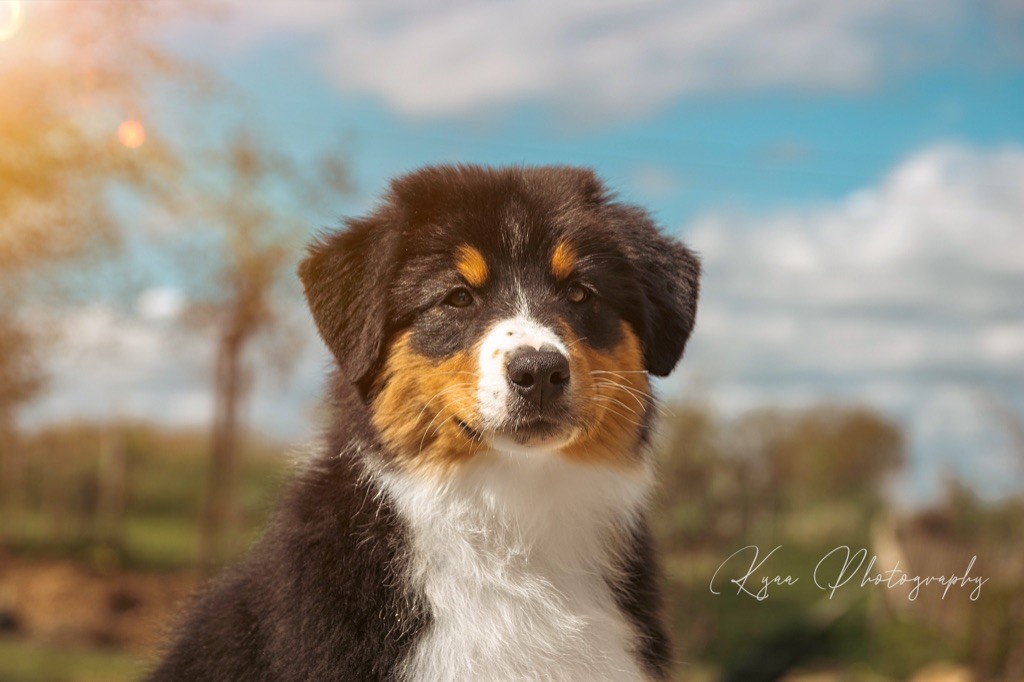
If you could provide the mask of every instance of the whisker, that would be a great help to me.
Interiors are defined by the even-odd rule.
[[[473,386],[473,383],[465,382],[467,383],[454,384],[443,389],[434,394],[431,398],[426,401],[417,415],[414,421],[418,422],[432,401],[448,392],[455,390],[468,388]]]
[[[633,414],[639,419],[642,415],[621,401],[616,398],[604,394],[598,393],[595,397],[599,397],[618,405],[627,410]]]
[[[567,346],[567,350],[572,348],[581,343],[587,340],[587,337],[582,337],[573,342]]]
[[[624,383],[602,378],[595,379],[594,385],[597,386],[612,387],[623,391],[634,397],[639,396],[647,400],[653,400],[653,396],[648,392],[635,388]]]
[[[643,401],[645,409],[649,407],[653,407],[660,412],[664,414],[668,414],[663,405],[660,404],[655,401],[653,393],[648,390],[641,390],[636,388],[604,377],[596,378],[595,385],[605,385],[612,384],[617,388],[626,392],[639,402]]]
[[[616,406],[611,402],[594,399],[594,402],[605,402],[605,409],[637,428],[642,428],[644,423],[627,415],[615,409]]]
[[[460,403],[450,404],[442,407],[428,424],[423,433],[418,451],[418,455],[422,453],[427,438],[431,431],[431,427],[434,423],[444,412],[447,408],[453,408],[452,414],[438,425],[434,432],[436,435],[446,422],[457,415],[456,410],[464,405],[466,401]]]
[[[643,428],[643,423],[627,414],[620,411],[609,405],[606,408],[610,414],[614,415],[626,423],[638,429]]]
[[[649,394],[613,381],[603,380],[599,380],[595,382],[595,387],[608,387],[623,391],[636,402],[640,408],[645,411],[654,404],[653,397]]]
[[[600,378],[606,378],[602,375],[609,375],[615,377],[624,381],[632,381],[631,377],[627,376],[626,372],[622,372],[603,370],[596,370],[591,372],[592,375],[596,375]]]

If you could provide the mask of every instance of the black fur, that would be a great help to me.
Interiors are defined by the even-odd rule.
[[[356,384],[364,384],[372,374],[383,348],[385,327],[384,322],[388,318],[389,302],[387,282],[391,280],[398,264],[396,256],[398,233],[393,227],[395,219],[385,210],[367,219],[349,221],[347,230],[335,232],[314,243],[309,249],[310,255],[301,264],[299,274],[313,318],[322,337],[337,361],[340,372]]]
[[[671,642],[664,623],[664,602],[661,590],[661,578],[650,532],[647,524],[638,524],[631,539],[631,546],[624,556],[619,577],[611,583],[618,605],[638,632],[638,655],[648,675],[655,679],[667,679],[672,659]]]
[[[642,341],[648,371],[666,376],[679,360],[693,326],[700,270],[696,257],[682,245],[661,235],[643,210],[613,201],[590,170],[563,167],[492,169],[470,166],[439,166],[425,169],[395,181],[385,201],[368,217],[348,221],[347,229],[322,236],[311,248],[299,271],[314,322],[338,363],[332,390],[333,423],[320,454],[296,479],[264,537],[243,563],[212,584],[195,602],[164,659],[148,678],[153,681],[392,680],[404,656],[431,620],[423,597],[408,587],[405,573],[409,532],[365,469],[364,454],[383,451],[370,419],[366,398],[391,336],[408,328],[420,353],[439,358],[468,347],[490,320],[509,312],[511,277],[594,347],[612,347],[619,339],[619,320],[626,319]],[[613,589],[620,607],[640,635],[639,658],[653,678],[666,677],[670,649],[661,618],[656,566],[647,527],[641,524]],[[459,280],[451,272],[452,249],[463,242],[486,252],[494,268],[475,308],[439,309],[438,303]],[[579,252],[578,277],[597,294],[585,307],[567,309],[561,287],[548,270],[551,253],[560,240],[569,240]]]
[[[348,404],[354,419],[341,418],[330,438],[340,455],[321,459],[309,470],[300,474],[281,505],[279,514],[247,560],[208,587],[195,603],[165,659],[148,679],[154,682],[238,681],[242,682],[392,680],[403,657],[430,619],[419,596],[407,590],[403,579],[406,531],[385,498],[379,495],[362,470],[355,451],[373,445],[360,437],[362,416],[359,405]],[[346,435],[347,426],[356,427]]]
[[[690,250],[678,242],[661,235],[646,212],[636,206],[612,205],[607,207],[607,212],[625,246],[629,257],[634,266],[633,273],[645,294],[644,319],[637,321],[638,330],[644,343],[647,368],[654,375],[667,376],[675,367],[682,355],[695,323],[701,268],[699,260]]]

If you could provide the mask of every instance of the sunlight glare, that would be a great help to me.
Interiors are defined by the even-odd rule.
[[[135,149],[141,146],[145,142],[146,136],[145,130],[141,123],[133,119],[128,119],[121,123],[118,129],[118,138],[121,144],[130,149]]]
[[[22,0],[0,0],[0,42],[3,42],[13,37],[19,29],[22,23]]]

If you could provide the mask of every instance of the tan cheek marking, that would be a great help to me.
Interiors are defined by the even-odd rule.
[[[623,340],[609,352],[598,351],[578,342],[571,331],[567,332],[569,347],[575,349],[569,362],[577,397],[577,418],[589,427],[580,436],[563,449],[563,454],[572,459],[628,466],[639,462],[639,454],[636,450],[640,430],[646,414],[654,406],[647,374],[644,370],[643,355],[639,341],[628,324],[622,321]]]
[[[476,287],[481,287],[486,283],[489,275],[489,270],[486,261],[481,253],[475,248],[463,243],[458,250],[457,269],[469,285]]]
[[[577,258],[575,250],[570,243],[562,241],[557,244],[551,258],[551,269],[556,278],[561,279],[568,278],[574,270],[577,262]]]
[[[391,346],[384,366],[376,383],[376,393],[372,405],[372,419],[391,455],[400,467],[425,473],[441,473],[470,458],[481,449],[481,445],[468,436],[458,424],[457,418],[472,427],[480,422],[476,399],[477,375],[474,351],[464,351],[440,362],[421,356],[410,347],[410,333],[404,333]]]

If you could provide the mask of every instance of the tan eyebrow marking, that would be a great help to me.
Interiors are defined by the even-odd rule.
[[[489,275],[489,270],[486,261],[480,251],[473,247],[467,244],[463,244],[458,249],[457,269],[467,283],[474,287],[482,287],[486,282]]]
[[[560,241],[556,246],[551,258],[551,270],[556,277],[560,279],[565,279],[571,275],[577,263],[577,256],[575,250],[572,245],[564,241]]]

